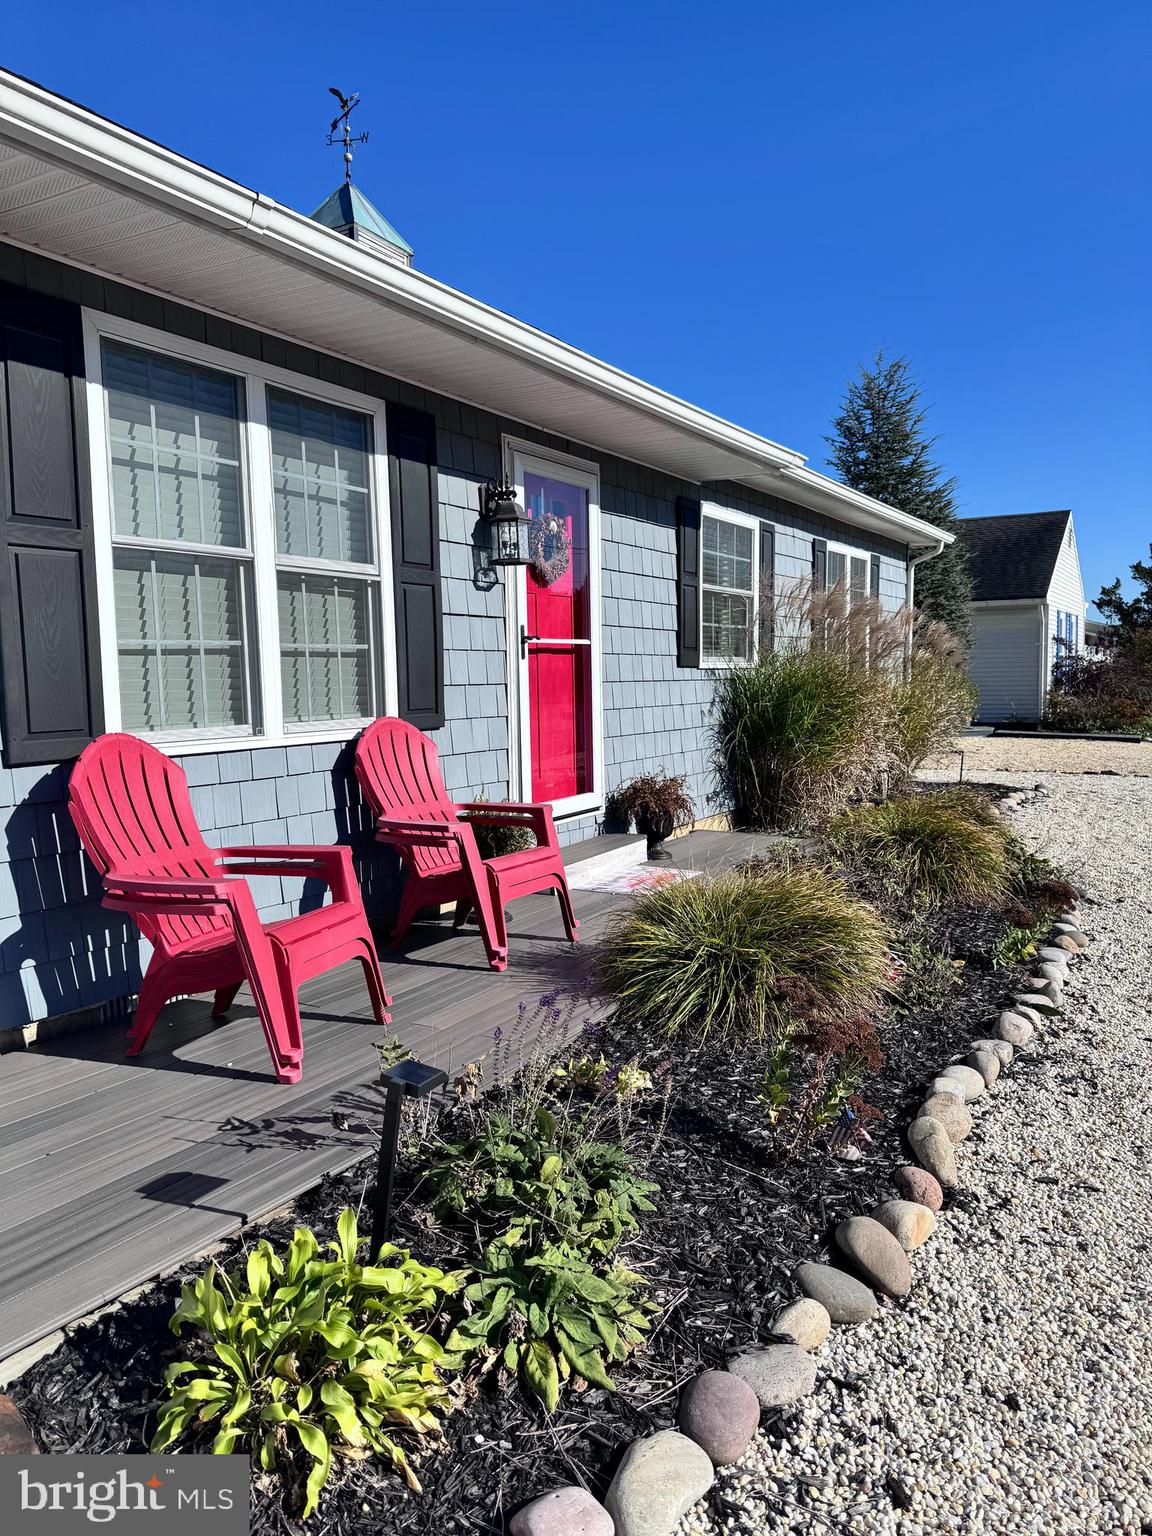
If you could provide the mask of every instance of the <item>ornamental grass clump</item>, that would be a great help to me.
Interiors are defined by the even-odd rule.
[[[857,793],[865,792],[883,767],[883,716],[879,713],[880,683],[852,654],[836,650],[793,650],[762,653],[753,664],[720,673],[714,697],[712,727],[714,754],[721,779],[742,824],[755,827],[794,827],[807,825],[836,810]]]
[[[601,974],[629,1022],[654,1035],[694,1040],[721,1036],[733,1045],[778,1037],[807,1020],[851,1016],[876,1007],[890,967],[882,920],[838,879],[815,867],[764,864],[757,872],[734,872],[663,884],[644,893],[616,918],[602,942]]]
[[[1000,908],[1007,898],[1013,881],[1005,831],[978,822],[964,809],[945,803],[930,795],[912,795],[844,812],[827,827],[826,844],[851,870],[880,882],[894,907],[920,906],[931,910],[951,906]]]

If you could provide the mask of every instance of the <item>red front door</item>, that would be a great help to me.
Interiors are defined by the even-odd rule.
[[[532,519],[531,544],[534,560],[526,572],[526,630],[527,680],[530,735],[531,799],[554,802],[591,792],[594,786],[592,710],[592,607],[590,585],[589,497],[586,488],[527,471],[523,477],[526,506]]]

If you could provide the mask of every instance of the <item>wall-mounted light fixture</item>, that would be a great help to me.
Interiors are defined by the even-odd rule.
[[[490,481],[482,489],[482,516],[491,529],[491,564],[495,566],[515,566],[529,564],[528,533],[531,519],[517,501],[515,486],[506,479],[500,482]]]

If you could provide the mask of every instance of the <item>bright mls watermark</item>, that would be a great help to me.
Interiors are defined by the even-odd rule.
[[[0,1530],[7,1536],[70,1536],[100,1528],[122,1536],[249,1536],[249,1461],[246,1456],[205,1454],[172,1456],[82,1455],[0,1456]]]

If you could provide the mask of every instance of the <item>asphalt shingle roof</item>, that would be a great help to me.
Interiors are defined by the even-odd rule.
[[[1071,515],[1069,509],[1025,514],[964,518],[957,523],[957,534],[968,556],[973,583],[973,601],[987,601],[1034,598],[1042,599],[1047,593]]]

